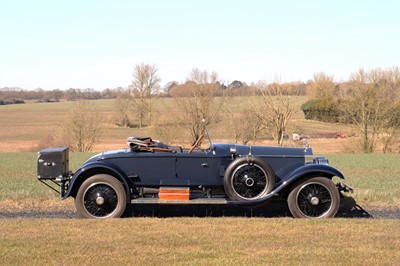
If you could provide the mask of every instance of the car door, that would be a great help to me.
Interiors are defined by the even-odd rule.
[[[207,179],[208,162],[208,158],[207,153],[203,152],[196,152],[190,153],[176,153],[176,176],[175,185],[189,185],[191,186],[206,185]]]
[[[161,152],[139,152],[135,153],[132,153],[130,157],[124,158],[123,163],[121,158],[118,159],[118,164],[131,179],[135,184],[152,186],[166,185],[170,185],[176,179],[175,166],[176,161],[175,154],[171,153]]]

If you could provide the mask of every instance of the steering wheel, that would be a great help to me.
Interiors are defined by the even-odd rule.
[[[189,150],[188,153],[190,153],[198,146],[201,141],[203,137],[203,134],[201,134],[196,141]]]

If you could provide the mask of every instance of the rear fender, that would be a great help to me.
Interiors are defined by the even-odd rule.
[[[123,172],[120,168],[112,164],[106,163],[101,161],[97,161],[86,164],[77,171],[73,176],[69,183],[67,191],[63,194],[61,198],[65,199],[70,196],[74,197],[79,189],[80,185],[87,179],[91,176],[98,174],[108,174],[113,176],[119,180],[123,185],[127,194],[127,199],[129,199],[129,189],[128,178]]]

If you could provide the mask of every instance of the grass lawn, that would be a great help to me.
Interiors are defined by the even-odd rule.
[[[41,265],[45,264],[72,265],[223,265],[381,265],[396,265],[400,260],[400,220],[373,220],[357,219],[301,220],[286,218],[277,219],[249,218],[132,218],[100,221],[93,220],[25,219],[0,219],[0,254],[3,265]]]

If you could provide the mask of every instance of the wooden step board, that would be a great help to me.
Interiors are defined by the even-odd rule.
[[[165,201],[172,200],[189,200],[190,198],[190,191],[189,187],[160,187],[159,192],[159,200],[167,200]]]

